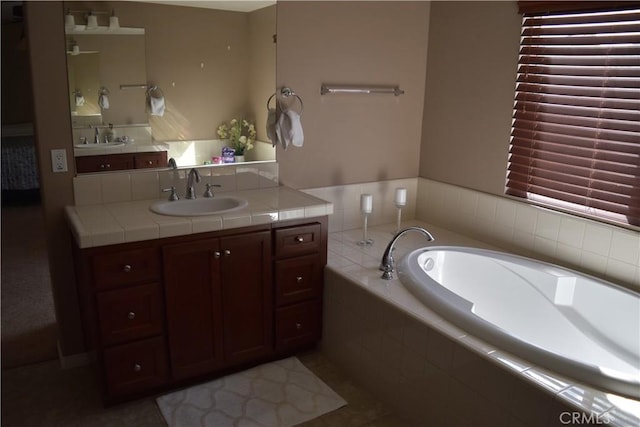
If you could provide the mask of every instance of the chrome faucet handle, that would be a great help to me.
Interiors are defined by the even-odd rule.
[[[211,198],[215,196],[214,195],[211,190],[212,187],[218,187],[218,188],[222,187],[221,185],[217,184],[211,184],[207,183],[206,185],[206,189],[203,195],[203,197],[207,198]]]
[[[162,192],[171,192],[169,196],[169,201],[175,201],[179,200],[179,196],[177,195],[176,190],[174,186],[173,186],[169,188],[162,189]]]

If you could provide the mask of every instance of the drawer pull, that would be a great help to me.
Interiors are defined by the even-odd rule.
[[[299,284],[301,284],[303,281],[303,277],[301,276],[297,276],[296,278],[296,282]]]
[[[123,266],[123,272],[127,273],[131,271],[132,270],[132,266],[128,264]]]
[[[295,325],[297,330],[301,330],[302,328],[302,323],[296,323]]]
[[[215,252],[213,254],[214,258],[218,259],[216,258],[220,258],[221,254],[219,251],[213,251]]]
[[[136,316],[135,312],[132,312],[132,311],[127,314],[127,318],[130,320],[134,320]]]
[[[225,256],[229,256],[231,255],[231,251],[229,250],[225,250],[224,253]]]
[[[142,366],[140,364],[136,363],[133,366],[133,371],[136,372],[140,372],[142,370]]]
[[[296,243],[303,243],[304,241],[304,237],[302,236],[296,236],[294,240],[295,240]]]

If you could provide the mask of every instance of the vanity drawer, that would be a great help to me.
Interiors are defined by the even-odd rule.
[[[320,299],[297,304],[276,310],[276,348],[278,351],[295,349],[312,344],[321,338],[321,319],[322,311]]]
[[[167,379],[167,360],[164,339],[160,337],[109,348],[104,351],[105,372],[107,389],[110,396],[114,396],[147,390],[164,383]]]
[[[98,254],[93,257],[92,262],[94,283],[97,289],[109,289],[131,284],[140,283],[146,281],[153,281],[159,279],[159,257],[157,248],[140,248],[142,249],[126,250],[121,252],[105,254]]]
[[[136,153],[134,159],[134,165],[136,169],[149,168],[167,168],[167,151],[162,151],[160,152]]]
[[[161,334],[163,330],[163,307],[160,286],[155,283],[129,288],[102,292],[97,295],[97,302],[99,321],[103,345],[110,345]]]
[[[77,173],[82,173],[101,172],[133,169],[134,165],[134,158],[133,154],[113,154],[111,155],[79,156],[75,158],[76,170]]]
[[[274,231],[275,239],[275,253],[277,257],[288,257],[301,255],[318,252],[321,245],[321,226],[318,222],[310,225],[292,227],[277,229]]]
[[[279,306],[318,297],[320,297],[322,292],[322,268],[319,254],[315,254],[276,261],[275,265],[276,303]]]

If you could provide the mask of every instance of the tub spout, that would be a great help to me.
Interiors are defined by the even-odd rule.
[[[393,278],[394,264],[393,255],[393,251],[395,248],[395,244],[399,238],[409,231],[415,231],[419,232],[423,234],[427,237],[428,241],[434,241],[435,239],[430,232],[425,229],[421,227],[409,227],[396,233],[387,246],[382,258],[381,263],[379,269],[384,272],[381,277],[386,280],[389,280]]]

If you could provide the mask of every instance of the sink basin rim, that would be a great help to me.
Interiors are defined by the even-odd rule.
[[[153,212],[161,215],[182,217],[216,215],[236,211],[245,208],[248,204],[248,200],[235,196],[216,196],[212,198],[183,199],[176,201],[170,201],[164,200],[155,202],[148,208]],[[218,208],[207,206],[209,205],[223,205]]]

